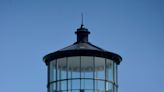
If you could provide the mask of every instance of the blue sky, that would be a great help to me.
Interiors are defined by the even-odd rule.
[[[74,33],[76,29],[80,27],[81,19],[81,12],[85,13],[84,14],[84,23],[91,33],[89,41],[94,44],[109,51],[114,52],[120,54],[123,58],[123,60],[119,66],[119,92],[164,92],[164,67],[163,69],[164,61],[164,0],[0,0],[0,74],[0,92],[46,92],[47,76],[47,68],[42,59],[43,56],[51,52],[55,51],[71,44],[75,42],[76,38]]]

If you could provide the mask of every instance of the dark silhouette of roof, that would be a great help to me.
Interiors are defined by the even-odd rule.
[[[81,27],[78,29],[77,30],[75,33],[77,36],[77,41],[73,44],[57,51],[49,54],[44,57],[44,60],[47,65],[50,61],[51,61],[58,58],[73,56],[94,56],[107,58],[112,60],[118,64],[120,63],[122,59],[121,56],[120,56],[117,54],[107,51],[92,44],[88,41],[88,35],[91,33],[87,30],[89,29],[84,28],[82,24]]]

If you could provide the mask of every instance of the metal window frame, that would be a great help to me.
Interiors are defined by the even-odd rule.
[[[56,86],[56,91],[65,91],[61,89],[63,88],[59,89],[59,86],[63,86],[61,84],[62,81],[66,81],[66,91],[69,92],[67,91],[80,90],[93,90],[95,92],[96,90],[100,90],[96,87],[97,83],[96,82],[100,81],[104,81],[105,85],[104,83],[105,88],[104,86],[104,91],[108,91],[106,90],[110,88],[108,86],[107,88],[107,83],[109,84],[110,82],[113,86],[113,92],[117,92],[118,84],[115,82],[119,81],[117,79],[117,65],[113,65],[116,63],[112,61],[113,71],[112,69],[113,74],[112,77],[113,75],[113,80],[109,80],[107,77],[107,76],[111,76],[107,71],[107,60],[108,60],[107,58],[103,58],[105,63],[104,68],[105,68],[104,71],[105,74],[104,77],[105,75],[104,79],[100,79],[96,77],[97,75],[96,71],[95,70],[95,58],[98,58],[94,56],[91,56],[92,58],[93,67],[94,69],[92,78],[85,78],[87,77],[82,78],[81,65],[82,64],[81,61],[82,56],[79,56],[80,64],[80,78],[72,78],[72,73],[71,71],[71,76],[69,79],[68,72],[69,65],[68,61],[69,63],[68,58],[70,57],[63,57],[67,60],[65,61],[66,63],[66,68],[67,66],[66,73],[66,78],[64,79],[59,78],[61,79],[57,78],[60,77],[61,77],[61,72],[59,75],[59,71],[60,73],[58,66],[59,68],[59,63],[58,59],[55,59],[53,62],[53,63],[49,64],[48,71],[48,86],[46,87],[50,87],[51,84],[52,86],[55,82]],[[86,89],[84,85],[84,89],[82,89],[82,85],[83,85],[81,81],[83,80],[92,80],[93,82],[93,88],[91,89]],[[53,64],[54,64],[54,62],[56,63],[54,68],[55,68],[56,74],[56,80],[52,81],[50,81],[50,74],[52,70],[50,69],[50,65]],[[72,82],[71,83],[71,88],[68,87],[69,84],[68,81],[72,81],[72,80],[80,80],[80,88],[78,89],[73,89],[72,86]],[[50,88],[48,88],[49,91],[47,92],[50,92]],[[60,85],[58,84],[60,81]],[[116,74],[116,75],[114,74],[115,72]],[[116,89],[114,88],[115,86],[116,88]]]

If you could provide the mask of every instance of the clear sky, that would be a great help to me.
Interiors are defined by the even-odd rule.
[[[123,60],[119,66],[119,92],[164,92],[164,0],[0,0],[0,92],[46,92],[47,78],[47,68],[42,59],[43,56],[51,52],[55,51],[71,44],[75,42],[76,38],[74,33],[76,29],[80,27],[81,19],[81,12],[85,13],[84,14],[84,23],[91,33],[89,41],[94,44],[109,51],[114,52],[120,54],[123,58]]]

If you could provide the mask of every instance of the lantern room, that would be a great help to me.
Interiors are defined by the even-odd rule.
[[[46,63],[48,70],[48,82],[47,86],[48,92],[117,92],[118,86],[118,73],[117,68],[120,63],[122,60],[121,56],[112,52],[110,52],[96,46],[89,42],[88,37],[90,33],[87,28],[85,28],[82,24],[81,27],[77,29],[78,30],[74,33],[77,35],[77,41],[71,45],[57,51],[44,56],[44,62]]]

